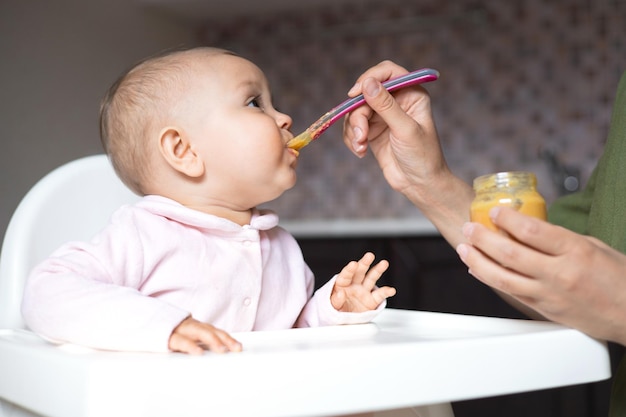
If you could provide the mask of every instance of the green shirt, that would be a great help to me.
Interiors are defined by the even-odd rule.
[[[593,172],[586,187],[579,192],[560,198],[549,209],[549,221],[563,226],[579,233],[596,237],[621,252],[626,253],[626,71],[621,77],[614,105],[610,128],[605,146],[604,152]],[[614,378],[609,417],[626,416],[626,356],[622,360]]]

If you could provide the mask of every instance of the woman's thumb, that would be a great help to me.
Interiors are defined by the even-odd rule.
[[[373,78],[368,78],[363,81],[362,93],[368,104],[372,109],[382,117],[385,121],[394,114],[394,108],[396,104],[395,100],[389,92],[385,90],[380,82]]]

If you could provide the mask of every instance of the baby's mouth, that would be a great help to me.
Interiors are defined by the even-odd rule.
[[[290,136],[286,142],[285,145],[289,152],[293,154],[296,158],[299,157],[299,150],[289,145],[293,142],[293,135],[288,135]]]

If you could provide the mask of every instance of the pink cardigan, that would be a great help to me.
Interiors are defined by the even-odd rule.
[[[243,227],[224,219],[187,208],[172,200],[157,196],[146,196],[135,205],[122,207],[113,216],[109,225],[89,242],[71,242],[64,245],[34,269],[26,284],[22,312],[28,326],[43,337],[58,343],[68,342],[101,349],[163,352],[168,351],[168,339],[174,328],[189,315],[229,332],[253,331],[368,322],[384,307],[385,302],[376,310],[363,313],[340,313],[329,304],[334,277],[313,295],[314,276],[304,261],[298,244],[290,234],[278,226],[278,217],[270,211],[255,211],[250,224]]]

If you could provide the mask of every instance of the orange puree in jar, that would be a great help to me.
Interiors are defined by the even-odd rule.
[[[471,221],[480,223],[493,230],[497,230],[496,226],[490,221],[489,210],[495,206],[507,206],[512,207],[524,214],[546,220],[546,202],[536,189],[536,177],[533,173],[525,172],[501,172],[477,177],[473,184],[476,195],[470,207],[470,217]]]

